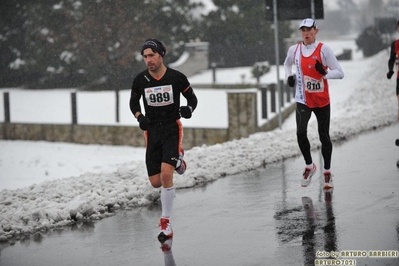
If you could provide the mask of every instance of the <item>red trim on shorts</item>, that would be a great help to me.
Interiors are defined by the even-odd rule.
[[[177,119],[176,122],[178,126],[179,138],[178,145],[178,149],[179,153],[181,152],[185,153],[184,152],[182,145],[183,137],[184,135],[183,130],[183,126],[180,119]]]

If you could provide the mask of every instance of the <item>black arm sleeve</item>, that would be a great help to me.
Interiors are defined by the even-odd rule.
[[[190,85],[183,93],[182,92],[183,96],[187,99],[187,105],[191,106],[193,111],[194,111],[197,106],[198,100],[193,90]]]
[[[395,42],[392,42],[391,47],[390,56],[388,62],[388,67],[389,71],[393,71],[395,61],[396,61],[395,44]]]
[[[129,100],[130,109],[133,115],[135,115],[136,112],[141,112],[141,108],[140,104],[139,100],[140,102],[141,95],[139,91],[137,91],[137,86],[135,86],[135,81],[133,81],[133,83],[131,93],[130,102]]]

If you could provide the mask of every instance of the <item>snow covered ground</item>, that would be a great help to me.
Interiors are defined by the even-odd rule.
[[[147,205],[159,200],[159,190],[151,187],[148,182],[144,162],[144,148],[139,148],[22,141],[0,141],[0,240],[6,240],[15,237],[19,238],[37,231],[71,224],[74,220],[99,219],[112,215],[108,209],[129,208]],[[354,51],[354,60],[341,62],[345,75],[344,80],[330,80],[332,104],[331,136],[333,140],[342,140],[352,135],[378,127],[385,126],[397,121],[397,102],[394,90],[395,80],[386,80],[388,52],[383,51],[371,58],[363,59],[359,53]],[[193,147],[184,154],[189,168],[183,176],[175,175],[175,185],[179,188],[192,187],[199,183],[208,182],[224,176],[259,168],[265,164],[300,155],[296,140],[294,119],[292,115],[285,122],[282,129],[254,134],[247,138],[210,146]],[[309,138],[314,148],[319,144],[315,121],[312,118],[309,128]],[[225,77],[232,80],[239,75],[231,70],[232,77]],[[192,119],[202,116],[198,109]],[[201,83],[210,76],[203,74]],[[197,77],[193,77],[189,80],[194,84]]]

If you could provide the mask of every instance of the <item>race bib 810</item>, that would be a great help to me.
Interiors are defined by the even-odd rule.
[[[307,92],[314,93],[323,92],[324,90],[324,83],[323,78],[319,80],[317,80],[313,78],[308,76],[304,76],[304,81],[305,89]]]
[[[173,94],[173,89],[172,85],[165,85],[163,86],[147,88],[145,90],[145,97],[148,105],[156,107],[157,106],[164,106],[169,105],[174,103]]]

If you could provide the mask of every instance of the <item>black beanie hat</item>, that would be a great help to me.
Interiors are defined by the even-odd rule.
[[[155,39],[147,39],[144,43],[141,49],[141,55],[143,55],[143,51],[148,48],[150,48],[158,53],[163,57],[166,53],[166,49],[165,47],[159,40]]]

